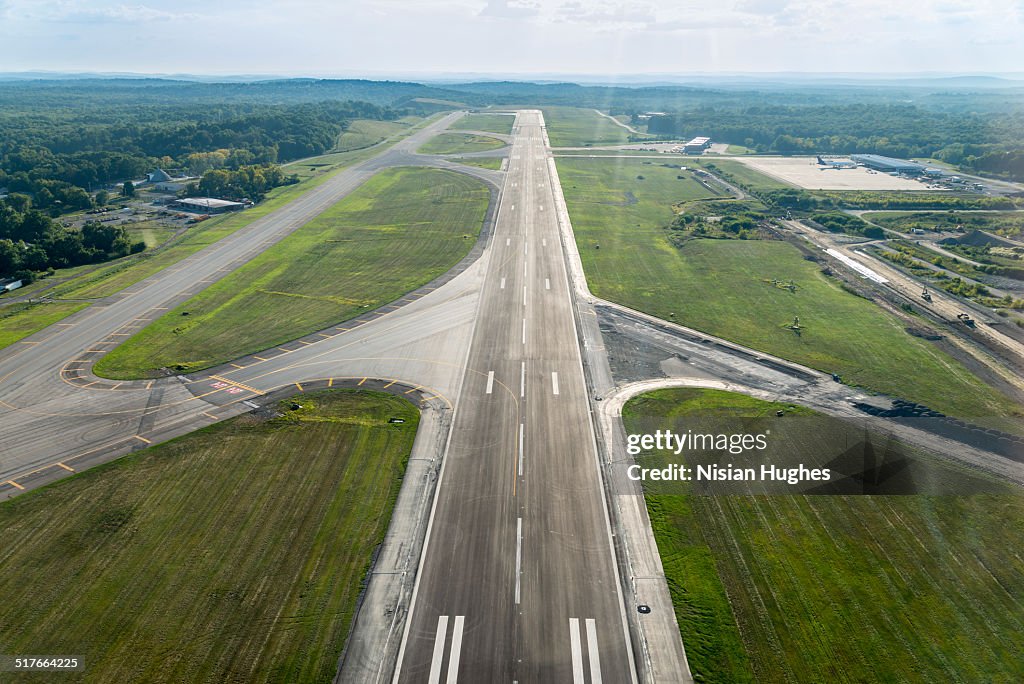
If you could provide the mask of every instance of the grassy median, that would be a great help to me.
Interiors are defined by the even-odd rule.
[[[1007,485],[1004,494],[961,496],[708,496],[648,494],[647,504],[691,668],[702,682],[1015,682],[1024,680],[1024,613],[1019,599],[1024,593],[1024,562],[1017,551],[1024,542],[1024,493]],[[712,413],[733,416],[770,416],[784,406],[713,390],[663,390],[632,399],[623,412],[627,431],[648,430],[654,420],[678,430],[677,419]],[[772,429],[771,440],[790,440],[785,417]],[[808,448],[793,437],[792,449]]]
[[[629,143],[630,131],[592,109],[558,106],[542,107],[544,118],[550,142],[553,147],[578,147],[594,145],[612,145]]]
[[[479,113],[467,115],[456,121],[450,128],[452,130],[471,130],[491,132],[508,135],[511,134],[513,124],[515,119],[514,115],[506,114]]]
[[[428,141],[417,150],[420,154],[461,154],[498,149],[503,147],[507,144],[499,139],[487,136],[467,133],[441,133]]]
[[[480,181],[451,171],[423,168],[385,169],[321,215],[229,275],[155,321],[99,361],[95,371],[104,377],[131,378],[151,376],[161,368],[191,372],[283,343],[392,301],[449,270],[470,250],[482,226],[489,199],[488,189]]]
[[[302,409],[265,422],[246,415],[143,451],[0,504],[0,527],[5,541],[0,559],[0,652],[7,654],[74,654],[84,658],[86,672],[60,674],[60,682],[330,682],[349,631],[359,593],[374,550],[384,537],[418,423],[418,412],[408,401],[380,393],[335,391],[301,396]],[[54,673],[41,673],[3,681],[52,682]],[[404,418],[404,424],[388,424],[391,417]]]
[[[674,216],[671,204],[695,197],[695,181],[677,180],[678,172],[659,165],[644,165],[636,160],[574,160],[559,158],[557,164],[583,262],[592,291],[600,297],[843,377],[845,382],[923,403],[937,410],[964,417],[1020,415],[1018,406],[980,381],[961,364],[928,341],[907,334],[904,323],[871,302],[846,291],[836,279],[822,275],[819,264],[806,260],[798,249],[783,241],[694,239],[675,247],[670,240],[672,231],[665,229]],[[796,284],[793,291],[775,286],[772,280]],[[798,315],[801,327],[799,335],[788,327]]]

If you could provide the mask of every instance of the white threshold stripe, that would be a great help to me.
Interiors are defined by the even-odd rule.
[[[551,372],[552,380],[552,389],[554,395],[559,395],[559,391],[558,372]]]
[[[547,246],[547,243],[546,238],[543,238],[542,241],[542,246],[545,247]]]
[[[520,398],[525,397],[525,360],[521,364],[521,373],[520,394]]]
[[[511,238],[509,237],[510,238],[506,238],[506,246],[510,246]]]
[[[545,288],[546,290],[550,290],[550,279],[546,278],[545,281]]]
[[[503,277],[500,281],[500,289],[505,289],[506,280],[507,279]]]
[[[485,394],[491,394],[493,389],[494,375],[494,370],[488,372],[486,389]]]
[[[521,587],[520,583],[521,571],[522,539],[522,517],[517,518],[517,539],[516,562],[515,591],[515,603],[520,604]]]
[[[456,684],[458,677],[458,669],[460,662],[462,640],[464,621],[464,616],[456,616],[455,618],[452,642],[446,682],[449,684]]]
[[[528,242],[524,242],[524,255],[527,255],[528,253]]]
[[[540,211],[544,211],[544,207],[542,206],[540,206],[539,209]]]
[[[577,618],[569,618],[570,634],[570,641],[574,684],[584,684],[583,662],[579,623]]]
[[[511,210],[514,211],[515,209],[515,205],[513,205],[515,204],[511,205]]]
[[[523,473],[524,449],[524,425],[521,422],[519,432],[519,446],[518,471],[518,476],[522,477]]]
[[[591,684],[602,684],[602,678],[600,665],[599,652],[596,629],[596,623],[594,619],[586,619],[587,646],[588,650],[591,679]]]
[[[438,620],[431,664],[428,680],[429,684],[438,684],[440,680],[440,674],[444,650],[448,618],[447,616],[439,616]]]

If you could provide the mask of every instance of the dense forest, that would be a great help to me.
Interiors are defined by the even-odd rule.
[[[181,103],[172,106],[136,105],[96,106],[73,112],[31,105],[7,106],[0,113],[0,188],[32,195],[34,207],[55,216],[63,212],[89,208],[93,201],[90,194],[110,183],[141,178],[155,167],[163,166],[194,176],[215,168],[236,169],[246,165],[282,162],[323,153],[332,148],[348,121],[354,118],[391,119],[400,115],[400,111],[367,103],[347,102],[325,102],[316,104],[259,105],[247,104],[210,106]]]
[[[131,243],[126,228],[95,222],[86,222],[81,230],[66,228],[43,213],[32,208],[28,197],[15,195],[0,201],[0,277],[12,276],[30,282],[37,272],[104,261],[145,250],[145,242]]]

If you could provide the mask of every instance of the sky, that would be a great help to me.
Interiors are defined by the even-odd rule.
[[[1024,53],[1024,0],[631,0],[341,0],[333,2],[274,0],[147,0],[143,2],[111,2],[107,0],[0,0],[0,72],[34,71],[300,75],[305,76],[425,77],[458,74],[535,76],[577,74],[611,78],[621,74],[755,73],[759,72],[998,73],[1022,71]]]

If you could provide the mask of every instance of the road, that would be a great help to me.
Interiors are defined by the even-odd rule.
[[[633,670],[604,504],[568,282],[553,201],[540,112],[520,112],[506,183],[480,299],[478,315],[451,438],[396,681],[417,682],[461,681],[472,682],[631,682]]]

